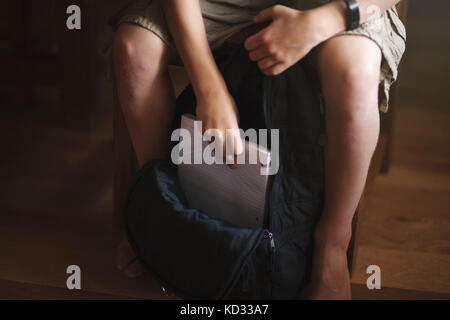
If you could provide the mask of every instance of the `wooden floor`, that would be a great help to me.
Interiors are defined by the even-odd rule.
[[[167,299],[158,290],[158,283],[148,275],[138,279],[126,279],[114,267],[114,251],[119,235],[115,229],[112,204],[112,157],[111,120],[109,115],[93,132],[72,132],[64,129],[40,107],[19,110],[1,100],[2,107],[0,119],[2,155],[0,159],[0,299]],[[410,15],[408,53],[404,61],[401,88],[401,107],[395,110],[397,116],[392,167],[388,175],[377,177],[368,202],[366,213],[360,217],[361,236],[359,240],[355,272],[352,277],[354,298],[369,299],[450,299],[450,134],[449,130],[450,116],[448,83],[450,79],[449,40],[450,22],[445,16],[435,15],[432,20],[427,5],[413,2]],[[66,267],[73,264],[80,265],[82,274],[82,291],[70,291],[66,289]],[[382,290],[369,291],[365,285],[367,277],[365,270],[371,264],[380,265],[382,274]],[[429,30],[447,31],[447,36]],[[443,9],[448,10],[448,5],[442,2]]]
[[[411,297],[433,297],[450,298],[450,108],[450,94],[448,86],[450,82],[450,62],[448,58],[450,51],[450,22],[448,18],[449,6],[441,1],[436,2],[445,14],[433,13],[433,19],[429,19],[431,12],[426,2],[411,2],[408,30],[409,33],[407,51],[402,67],[402,80],[400,84],[400,106],[396,111],[396,125],[394,134],[393,161],[388,175],[379,175],[368,199],[367,210],[360,218],[360,235],[355,272],[352,281],[357,284],[365,284],[368,275],[364,272],[370,264],[380,265],[382,275],[382,285],[385,289],[386,295],[380,292],[371,294],[388,298],[393,288],[402,290],[395,293],[407,297],[411,291]],[[354,294],[366,296],[368,292],[354,289]]]

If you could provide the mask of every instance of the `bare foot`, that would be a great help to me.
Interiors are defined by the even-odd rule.
[[[137,259],[130,244],[129,244],[128,240],[125,236],[120,243],[117,248],[116,255],[116,267],[126,275],[127,277],[134,278],[141,276],[145,271],[144,267],[142,265]]]

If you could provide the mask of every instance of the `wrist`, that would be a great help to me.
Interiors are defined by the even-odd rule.
[[[333,1],[314,9],[310,10],[311,16],[312,14],[314,20],[318,22],[318,31],[321,36],[322,42],[325,41],[346,29],[346,6],[344,1]]]
[[[194,92],[197,100],[205,102],[209,101],[218,97],[223,97],[223,96],[228,94],[228,92],[226,86],[220,82],[215,84],[210,84],[198,87],[196,91],[194,88]]]
[[[225,82],[221,76],[214,77],[206,78],[201,81],[192,84],[196,98],[199,100],[206,100],[213,96],[218,96],[216,95],[227,93],[227,88]]]

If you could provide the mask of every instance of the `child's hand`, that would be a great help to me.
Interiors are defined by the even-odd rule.
[[[254,19],[254,23],[260,23],[265,21],[272,20],[270,25],[256,34],[248,38],[245,42],[245,47],[249,52],[250,60],[257,61],[260,69],[265,75],[276,75],[284,71],[304,57],[316,46],[327,39],[319,25],[321,21],[314,10],[302,11],[293,9],[280,5],[276,5],[260,12]]]
[[[234,140],[234,146],[233,150],[230,150],[231,159],[228,161],[234,161],[233,168],[236,165],[235,156],[243,152],[243,144],[240,135],[238,123],[239,116],[235,102],[232,96],[226,90],[219,89],[197,97],[197,108],[196,112],[197,116],[197,120],[202,120],[202,125],[203,133],[209,129],[216,129],[219,134],[220,132],[220,143],[223,148],[224,163],[226,160],[226,147],[225,138]],[[226,136],[227,131],[228,131],[228,136]]]

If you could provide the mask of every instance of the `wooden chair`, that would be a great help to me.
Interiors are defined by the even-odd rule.
[[[124,202],[127,191],[131,184],[136,168],[136,162],[134,152],[117,96],[115,93],[114,114],[114,208],[116,220],[119,227],[123,227],[123,218]],[[365,201],[369,193],[370,189],[375,177],[380,171],[386,173],[389,167],[392,136],[394,121],[394,112],[396,108],[398,91],[398,80],[391,91],[390,111],[381,117],[381,131],[379,141],[374,155],[372,160],[366,185],[357,210],[353,220],[353,232],[348,251],[348,258],[350,271],[357,254],[355,254],[358,235],[358,229],[357,225],[358,217],[364,210]],[[219,50],[225,53],[244,41],[247,37],[255,32],[257,27],[251,27],[230,37]],[[402,20],[406,25],[407,1],[405,0],[396,6]]]

